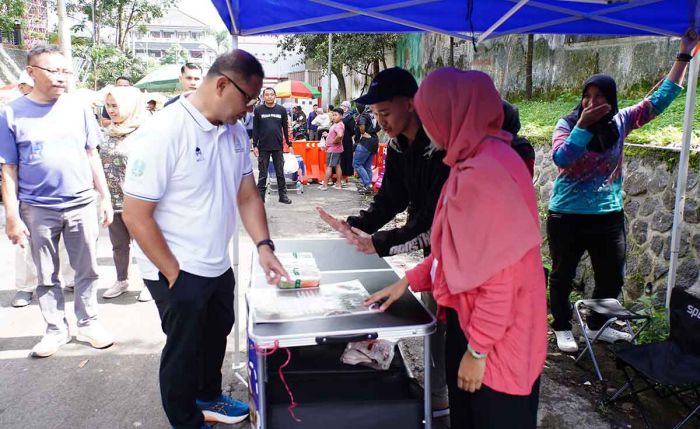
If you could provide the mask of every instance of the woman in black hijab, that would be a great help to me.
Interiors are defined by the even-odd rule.
[[[633,130],[642,126],[663,112],[682,90],[681,84],[690,55],[697,43],[697,35],[691,29],[681,38],[680,51],[670,72],[653,94],[636,105],[618,110],[616,83],[610,76],[599,74],[592,76],[584,83],[581,101],[571,113],[559,120],[554,131],[552,142],[552,157],[559,170],[550,198],[547,231],[552,267],[549,279],[550,301],[558,347],[565,352],[574,352],[579,348],[572,334],[570,321],[572,313],[569,298],[577,266],[584,252],[588,252],[593,267],[595,283],[593,298],[617,298],[623,285],[626,243],[622,191],[622,167],[624,138]],[[587,333],[589,337],[595,336],[608,319],[604,316],[594,312],[587,318]],[[632,339],[629,334],[608,327],[600,333],[599,340],[610,342]]]

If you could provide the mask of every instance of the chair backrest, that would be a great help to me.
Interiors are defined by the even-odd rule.
[[[700,297],[688,292],[687,290],[675,287],[672,292],[671,298],[670,321],[670,339],[676,343],[684,352],[700,356]]]

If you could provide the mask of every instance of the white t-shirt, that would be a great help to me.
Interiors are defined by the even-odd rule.
[[[252,175],[249,141],[245,128],[241,124],[214,126],[183,96],[178,101],[154,115],[125,141],[129,150],[125,182],[123,188],[126,195],[146,201],[157,202],[154,217],[182,270],[192,274],[211,278],[219,276],[231,267],[228,246],[237,224],[237,193],[244,176]],[[136,253],[143,279],[158,280],[158,270],[137,246]]]

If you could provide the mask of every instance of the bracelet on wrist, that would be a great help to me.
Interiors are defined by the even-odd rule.
[[[690,62],[691,61],[693,57],[691,54],[685,53],[679,53],[676,58],[676,61],[686,62]]]

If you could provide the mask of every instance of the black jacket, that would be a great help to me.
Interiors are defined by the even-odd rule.
[[[254,111],[253,128],[253,146],[265,151],[274,151],[283,150],[283,141],[287,142],[288,146],[291,146],[288,135],[288,116],[286,110],[281,105],[276,105],[270,108],[264,104],[260,104]]]
[[[449,174],[449,167],[443,163],[444,151],[428,153],[430,141],[421,127],[413,143],[409,145],[405,137],[401,135],[390,142],[385,162],[385,170],[382,185],[368,209],[361,211],[359,216],[351,216],[346,220],[350,225],[372,235],[372,240],[378,255],[382,257],[423,249],[425,254],[429,254],[430,242],[430,231],[438,199],[443,185]],[[409,210],[405,226],[388,230],[377,231],[405,209]]]

